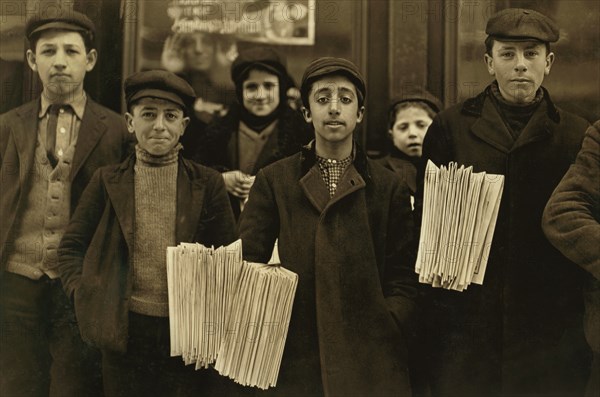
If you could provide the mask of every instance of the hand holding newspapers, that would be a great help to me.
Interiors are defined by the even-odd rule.
[[[488,174],[484,172],[474,173],[472,167],[459,166],[452,161],[447,167],[443,166],[439,168],[432,162],[428,161],[425,174],[422,223],[418,254],[415,270],[419,275],[419,282],[430,284],[434,287],[463,291],[472,283],[483,284],[489,252],[498,214],[504,183],[504,175]]]
[[[195,369],[208,368],[211,364],[221,374],[245,386],[253,386],[263,389],[276,385],[287,334],[298,278],[296,274],[277,265],[250,263],[242,260],[242,244],[239,240],[226,247],[208,248],[198,244],[183,243],[176,247],[167,247],[167,276],[169,296],[169,314],[171,341],[171,356],[181,356],[186,364],[195,364]]]

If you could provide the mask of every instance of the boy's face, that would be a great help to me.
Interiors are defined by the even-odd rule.
[[[78,95],[83,95],[83,83],[85,75],[94,68],[97,58],[97,51],[93,49],[86,53],[85,45],[81,34],[71,31],[50,30],[42,32],[36,46],[35,51],[27,50],[27,59],[30,66],[39,76],[42,82],[45,94],[51,101],[68,102],[72,100]]]
[[[391,130],[389,131],[392,136],[393,143],[395,147],[409,156],[414,157],[421,157],[422,153],[422,144],[428,128],[432,122],[432,120],[425,110],[417,107],[412,106],[401,110],[397,113],[395,122]]]
[[[313,83],[308,96],[309,108],[304,108],[303,112],[306,122],[312,123],[315,129],[317,144],[320,140],[330,143],[343,143],[352,139],[352,134],[357,124],[362,121],[364,114],[364,105],[359,108],[358,96],[354,84],[346,77],[339,75],[330,75],[318,80]]]
[[[243,89],[242,93],[243,99],[243,106],[252,114],[260,117],[267,116],[277,109],[280,103],[279,86],[279,80],[277,76],[262,70],[253,69],[249,73],[248,77],[243,83]]]
[[[554,59],[554,53],[546,54],[545,44],[535,41],[514,42],[493,40],[492,56],[485,54],[484,58],[490,75],[496,78],[502,97],[511,103],[531,103],[535,98],[536,92],[541,85],[545,76],[549,75]]]
[[[185,117],[183,112],[179,105],[169,101],[161,99],[147,97],[142,98],[133,105],[132,114],[128,112],[125,115],[129,132],[135,133],[139,146],[154,156],[161,156],[166,154],[175,147],[189,122],[189,117]]]
[[[197,71],[207,71],[211,68],[215,55],[215,44],[213,38],[202,32],[196,32],[185,36],[182,43],[183,47],[183,52],[186,63],[189,69]]]

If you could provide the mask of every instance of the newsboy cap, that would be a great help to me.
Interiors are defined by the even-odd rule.
[[[278,53],[272,49],[267,47],[255,47],[241,51],[232,64],[231,69],[231,77],[234,82],[239,83],[239,81],[248,71],[254,67],[259,66],[271,72],[280,77],[287,76],[287,72],[284,59],[280,57]]]
[[[390,113],[399,104],[405,102],[422,102],[427,104],[435,113],[439,113],[443,109],[443,105],[441,101],[435,96],[428,91],[422,88],[418,88],[407,92],[403,92],[400,96],[394,98],[391,102],[389,109]]]
[[[136,73],[128,77],[124,83],[124,90],[128,107],[137,100],[148,97],[167,100],[181,106],[185,113],[193,108],[193,104],[196,97],[194,90],[187,82],[178,76],[170,72],[162,70],[150,70]]]
[[[41,14],[36,14],[27,20],[25,28],[26,37],[29,39],[35,33],[50,29],[57,29],[84,32],[89,33],[93,37],[95,34],[95,25],[87,16],[79,12],[71,10],[62,10],[61,12],[51,16],[44,16]]]
[[[500,11],[493,15],[488,21],[486,28],[486,34],[500,40],[514,41],[537,40],[543,42],[556,42],[559,38],[559,28],[553,20],[546,16],[536,11],[527,9],[515,8],[509,8]]]
[[[301,94],[301,98],[304,106],[308,106],[308,97],[312,84],[318,79],[327,75],[337,74],[345,76],[354,84],[362,102],[366,95],[366,86],[365,81],[357,66],[352,62],[344,58],[328,57],[323,57],[313,60],[307,67],[303,76],[300,90]]]

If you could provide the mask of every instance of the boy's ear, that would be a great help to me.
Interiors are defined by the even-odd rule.
[[[184,117],[182,120],[183,127],[181,136],[182,135],[185,133],[186,129],[190,122],[190,117]]]
[[[311,123],[312,122],[312,118],[311,114],[310,109],[303,106],[302,106],[301,110],[304,118],[307,123]]]
[[[28,62],[30,68],[35,72],[37,72],[37,68],[36,59],[35,53],[30,49],[28,49],[26,53],[27,62]]]
[[[131,113],[127,112],[126,111],[125,116],[126,122],[128,131],[131,133],[135,133],[135,129],[133,123],[133,116]]]
[[[494,60],[492,56],[491,56],[486,53],[485,55],[484,53],[484,61],[486,65],[488,72],[491,76],[494,76],[495,74],[494,64]]]
[[[363,122],[362,121],[364,117],[365,109],[365,108],[366,107],[362,106],[358,109],[357,114],[357,123]]]
[[[97,53],[96,49],[91,49],[86,55],[86,71],[89,72],[93,70],[97,61]]]

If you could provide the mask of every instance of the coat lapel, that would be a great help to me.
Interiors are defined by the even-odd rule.
[[[25,184],[25,179],[30,176],[35,154],[35,150],[37,138],[38,124],[39,100],[30,102],[22,109],[17,113],[21,120],[21,124],[15,126],[11,129],[19,157],[20,181],[21,185]]]
[[[177,208],[176,237],[176,243],[195,241],[195,236],[198,226],[200,216],[203,210],[205,191],[204,177],[192,180],[183,161],[180,159],[178,164],[177,187]]]
[[[317,166],[315,165],[308,170],[308,171],[299,181],[305,195],[316,209],[321,213],[322,213],[330,199],[329,192]]]
[[[500,115],[490,100],[486,99],[483,104],[483,108],[480,117],[475,121],[471,127],[471,132],[485,142],[497,149],[505,153],[509,152],[513,146],[514,142],[513,138],[506,126]]]
[[[106,189],[118,220],[130,252],[133,252],[134,220],[135,218],[135,211],[134,207],[135,203],[134,170],[135,158],[133,154],[127,162],[123,163],[115,172],[107,177]]]
[[[326,206],[326,210],[327,209],[345,197],[360,189],[364,188],[366,186],[366,182],[361,175],[357,170],[353,164],[351,164],[342,176],[339,182],[334,195],[329,201]]]
[[[544,100],[542,102],[533,115],[519,136],[512,150],[514,150],[534,142],[542,140],[551,137],[550,124],[551,123],[547,115],[547,106]]]
[[[100,140],[107,128],[106,124],[104,122],[105,115],[101,112],[98,112],[99,108],[91,98],[88,98],[84,115],[82,120],[76,145],[71,174],[71,180],[73,180],[89,155]]]

